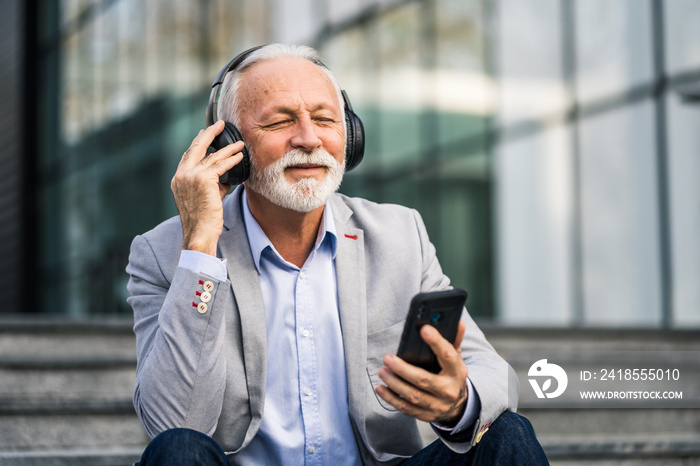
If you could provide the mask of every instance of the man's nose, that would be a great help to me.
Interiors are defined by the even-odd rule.
[[[300,148],[308,152],[310,152],[321,146],[322,142],[317,133],[317,129],[312,120],[306,116],[298,120],[296,126],[296,131],[290,142],[294,148]]]

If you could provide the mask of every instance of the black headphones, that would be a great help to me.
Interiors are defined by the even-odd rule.
[[[359,117],[354,113],[346,92],[341,90],[345,109],[346,133],[346,172],[353,169],[363,160],[365,141],[364,134],[364,127]],[[210,126],[217,121],[218,95],[226,74],[236,68],[253,52],[264,46],[256,46],[241,53],[234,58],[220,71],[212,85],[212,89],[206,111],[206,125]],[[232,185],[240,184],[248,178],[250,171],[250,161],[248,149],[243,148],[243,160],[225,174],[220,177],[220,182]],[[239,130],[231,122],[225,122],[225,127],[212,143],[207,152],[212,153],[228,145],[243,139]],[[314,63],[321,67],[326,68],[322,62],[315,59]]]

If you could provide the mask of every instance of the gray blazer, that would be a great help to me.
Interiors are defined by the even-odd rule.
[[[135,409],[149,435],[154,436],[168,428],[185,427],[207,433],[231,455],[246,447],[260,427],[265,397],[267,348],[263,297],[243,223],[240,187],[224,200],[224,228],[218,244],[218,256],[226,259],[229,281],[223,282],[177,267],[182,246],[182,228],[179,217],[171,218],[133,241],[128,265],[130,304],[133,308],[138,357],[137,378],[134,397]],[[411,298],[418,292],[449,288],[449,279],[443,274],[418,212],[395,205],[383,205],[335,194],[330,201],[338,236],[336,263],[340,317],[347,368],[349,414],[364,464],[393,464],[419,451],[423,446],[416,421],[383,402],[373,390],[381,382],[377,375],[384,354],[396,351]],[[442,438],[455,451],[467,452],[502,410],[515,410],[519,385],[512,369],[495,351],[466,312],[463,318],[468,327],[461,347],[471,380],[481,400],[481,411],[473,431],[459,439]],[[215,283],[206,313],[200,314],[193,305],[204,281]]]

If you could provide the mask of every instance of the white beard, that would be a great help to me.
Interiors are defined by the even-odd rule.
[[[260,194],[271,202],[281,207],[299,212],[306,213],[324,205],[341,184],[345,169],[344,163],[338,163],[326,150],[318,149],[310,154],[299,149],[293,149],[285,154],[282,158],[264,169],[256,165],[254,154],[250,151],[250,175],[245,184],[248,188]],[[289,182],[285,176],[285,168],[301,164],[312,164],[326,167],[326,176],[320,181],[310,177],[301,179],[296,182]]]

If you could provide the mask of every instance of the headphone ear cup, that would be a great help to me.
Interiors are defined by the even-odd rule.
[[[346,165],[345,170],[350,171],[359,165],[363,158],[365,146],[364,127],[362,122],[358,116],[350,109],[346,108],[345,112],[346,128]]]
[[[250,173],[250,159],[247,147],[242,150],[243,155],[243,159],[229,171],[220,176],[219,181],[224,184],[235,185],[240,184],[248,178]],[[225,121],[225,126],[221,133],[215,137],[207,152],[212,153],[238,141],[243,140],[241,133],[233,124]]]

